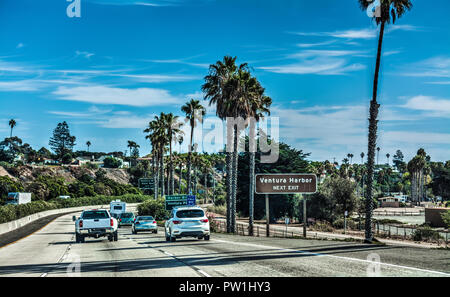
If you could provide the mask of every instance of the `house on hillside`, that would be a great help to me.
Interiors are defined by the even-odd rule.
[[[105,159],[109,158],[113,158],[120,161],[121,162],[121,166],[118,168],[130,168],[130,163],[125,161],[121,158],[115,157],[111,155],[106,155],[101,157],[100,157],[97,161],[100,167],[104,168],[104,163]]]

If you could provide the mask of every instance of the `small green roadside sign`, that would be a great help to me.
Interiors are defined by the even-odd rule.
[[[151,190],[154,189],[154,179],[152,178],[140,178],[138,182],[138,187],[141,189],[147,190]]]
[[[196,199],[194,195],[166,195],[165,198],[165,204],[166,210],[171,211],[174,207],[179,206],[183,206],[187,205],[192,206],[196,205]]]

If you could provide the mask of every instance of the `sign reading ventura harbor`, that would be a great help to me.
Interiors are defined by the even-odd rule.
[[[311,194],[317,192],[317,179],[315,174],[256,174],[255,179],[256,179],[255,186],[255,193],[260,194],[297,194],[301,193],[306,194]]]

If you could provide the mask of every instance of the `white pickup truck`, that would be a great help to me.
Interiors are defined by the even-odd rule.
[[[86,237],[92,237],[96,238],[108,236],[109,241],[118,241],[118,234],[117,232],[118,224],[117,220],[110,215],[109,211],[100,209],[101,210],[95,210],[87,210],[83,211],[81,215],[78,219],[74,218],[75,220],[75,225],[76,243],[83,243]]]

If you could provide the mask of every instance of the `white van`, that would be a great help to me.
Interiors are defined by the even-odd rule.
[[[110,215],[117,219],[120,215],[121,214],[126,212],[126,202],[121,202],[120,200],[110,201]]]

